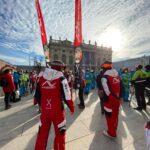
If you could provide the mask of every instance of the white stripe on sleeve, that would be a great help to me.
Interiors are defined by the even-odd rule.
[[[111,95],[110,94],[110,91],[108,87],[107,80],[106,78],[102,78],[101,80],[104,91],[107,96]]]
[[[70,89],[68,84],[67,79],[66,79],[62,80],[61,84],[62,83],[65,96],[66,101],[67,100],[71,100],[71,94]]]

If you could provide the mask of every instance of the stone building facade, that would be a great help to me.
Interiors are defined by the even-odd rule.
[[[112,48],[108,47],[101,46],[97,46],[96,42],[95,41],[95,45],[90,44],[90,40],[88,44],[82,43],[83,56],[82,65],[84,69],[88,67],[92,69],[97,69],[104,61],[109,60],[107,61],[112,61]],[[73,69],[74,63],[74,47],[73,42],[68,41],[67,39],[63,41],[61,39],[57,40],[52,39],[52,37],[50,37],[49,46],[50,51],[51,55],[51,60],[61,60],[69,67],[67,68]]]

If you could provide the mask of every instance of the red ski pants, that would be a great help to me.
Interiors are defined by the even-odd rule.
[[[40,121],[41,119],[41,124],[39,128],[39,131],[37,137],[35,148],[35,150],[46,150],[47,144],[47,142],[48,138],[51,125],[51,123],[53,123],[55,132],[54,146],[54,150],[65,150],[65,135],[66,125],[66,121],[64,115],[64,113],[59,114],[59,115],[54,114],[56,115],[49,114],[43,113],[42,115],[41,113]]]
[[[117,135],[116,133],[118,125],[118,120],[119,110],[120,104],[120,100],[112,96],[109,96],[109,98],[108,102],[105,102],[104,105],[105,115],[107,124],[108,130],[107,129],[108,134],[114,137],[118,136]]]

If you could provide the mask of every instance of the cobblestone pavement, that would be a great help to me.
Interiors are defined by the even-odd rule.
[[[113,140],[109,139],[102,134],[102,132],[106,127],[105,118],[101,115],[100,110],[100,106],[99,101],[96,89],[89,94],[89,95],[85,97],[86,108],[83,110],[79,110],[77,107],[78,99],[76,98],[75,91],[73,95],[75,100],[76,110],[74,115],[70,115],[68,108],[66,108],[67,128],[66,150],[127,150],[146,150],[146,142],[144,132],[144,125],[146,121],[150,115],[150,106],[147,107],[147,111],[140,112],[136,111],[131,107],[136,107],[136,103],[134,99],[133,100],[130,108],[128,103],[123,103],[120,109],[119,122],[118,133],[118,137]],[[0,150],[34,150],[34,146],[38,129],[39,115],[37,110],[37,106],[33,106],[33,103],[31,95],[27,95],[29,96],[23,97],[21,101],[16,103],[12,103],[12,108],[4,112],[4,105],[3,98],[0,98]],[[52,149],[53,147],[54,132],[52,127],[49,138],[47,150]]]

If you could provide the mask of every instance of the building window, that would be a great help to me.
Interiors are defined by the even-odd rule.
[[[73,56],[69,56],[69,64],[72,65],[73,63]]]
[[[63,53],[62,57],[62,61],[66,64],[66,57]]]
[[[58,60],[58,55],[56,54],[54,54],[54,60]]]

